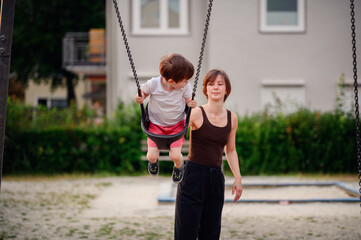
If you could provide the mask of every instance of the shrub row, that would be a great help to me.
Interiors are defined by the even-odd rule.
[[[293,173],[300,172],[307,173],[321,172],[326,173],[346,173],[357,172],[357,167],[355,141],[355,121],[353,116],[338,112],[330,112],[321,114],[318,112],[312,112],[306,109],[301,109],[295,113],[284,115],[281,113],[274,115],[260,114],[242,118],[239,121],[236,143],[242,171],[248,174],[252,174]]]
[[[136,134],[132,134],[132,129],[128,128],[121,128],[109,130],[101,129],[92,129],[88,130],[77,128],[72,129],[54,128],[36,131],[32,130],[28,131],[18,132],[7,139],[5,147],[4,168],[5,173],[45,173],[96,172],[113,172],[118,173],[139,171],[141,167],[139,159],[140,154],[139,143],[140,140]]]
[[[102,126],[95,126],[87,120],[91,115],[87,109],[80,110],[72,109],[60,111],[40,112],[29,114],[29,109],[17,104],[9,102],[3,167],[4,174],[25,173],[101,172],[124,173],[132,173],[146,170],[146,163],[140,160],[142,153],[140,147],[140,140],[145,137],[140,128],[140,114],[139,107],[134,105],[125,106],[120,103],[112,121],[106,121]],[[294,113],[285,115],[281,113],[275,114],[262,113],[239,118],[236,142],[242,174],[256,174],[295,173],[299,172],[308,173],[318,172],[329,173],[348,173],[357,172],[357,168],[355,148],[355,121],[353,116],[336,111],[325,113],[313,112],[306,109],[301,109]],[[171,164],[163,164],[161,167],[164,172],[171,171]],[[88,117],[83,117],[83,113],[87,113]]]
[[[90,109],[85,108],[78,110],[74,107],[64,110],[31,109],[18,103],[9,101],[8,105],[3,169],[5,174],[34,173],[63,173],[80,172],[93,173],[97,172],[126,173],[132,173],[145,170],[145,164],[140,161],[140,140],[143,135],[140,128],[140,112],[137,106],[133,105],[125,106],[120,103],[112,121],[105,121],[102,125],[96,126],[92,120],[93,114]]]

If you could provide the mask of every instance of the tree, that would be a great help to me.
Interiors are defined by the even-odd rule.
[[[67,98],[68,104],[76,99],[74,88],[77,82],[77,76],[62,67],[62,40],[66,32],[86,32],[92,28],[105,28],[105,0],[16,0],[12,52],[11,67],[11,72],[15,74],[17,80],[27,85],[30,79],[38,82],[51,80],[51,88],[54,89],[63,85],[63,79],[66,78]]]

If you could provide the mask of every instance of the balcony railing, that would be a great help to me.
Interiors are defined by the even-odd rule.
[[[94,29],[87,32],[67,32],[63,40],[63,66],[66,68],[71,68],[77,66],[98,66],[105,65],[105,59],[106,54],[105,49],[105,38],[104,29]]]

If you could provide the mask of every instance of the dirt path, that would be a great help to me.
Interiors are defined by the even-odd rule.
[[[174,213],[174,203],[158,204],[157,199],[161,185],[170,181],[169,177],[157,177],[145,176],[138,177],[91,178],[70,180],[66,179],[35,179],[24,181],[3,179],[0,198],[0,239],[90,239],[173,239]],[[355,240],[361,239],[361,209],[359,203],[315,203],[282,205],[278,204],[248,203],[226,203],[223,211],[222,234],[221,239],[350,239]],[[300,180],[293,178],[269,178],[245,177],[244,182],[296,181]],[[267,198],[288,193],[276,190],[267,192]],[[312,192],[308,188],[298,189],[297,194],[306,196]],[[260,197],[265,192],[261,190],[253,190],[252,195]],[[358,183],[349,183],[354,187]],[[244,198],[247,197],[245,188]]]

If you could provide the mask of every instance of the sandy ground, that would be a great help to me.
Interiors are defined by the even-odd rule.
[[[45,179],[3,179],[1,187],[0,204],[0,239],[52,239],[173,239],[174,213],[175,203],[158,203],[157,198],[162,184],[171,183],[169,177],[161,177],[143,176],[141,177],[123,177],[68,179],[49,178]],[[359,203],[301,203],[281,204],[251,203],[226,203],[223,210],[222,229],[221,239],[343,239],[361,240],[361,209]],[[317,197],[317,194],[327,197],[348,197],[344,192],[337,189],[327,189],[303,187],[299,188],[251,189],[245,188],[243,198],[298,198]],[[288,182],[297,182],[305,179],[282,177],[243,177],[243,183]],[[357,189],[357,182],[348,182],[348,185]],[[231,196],[227,188],[226,194],[227,198]],[[226,182],[231,182],[232,178],[227,178]],[[314,181],[309,178],[305,181]]]

